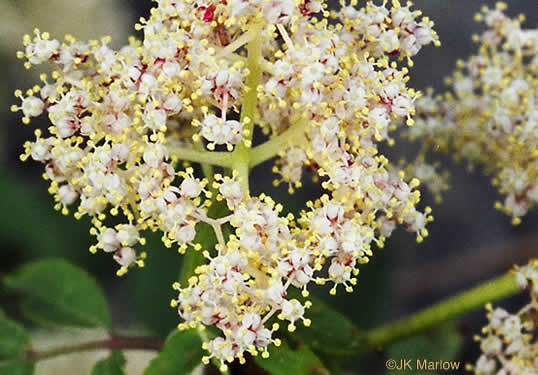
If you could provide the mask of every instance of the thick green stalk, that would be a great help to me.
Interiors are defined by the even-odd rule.
[[[250,166],[251,168],[260,164],[272,158],[291,145],[298,144],[305,139],[304,135],[306,130],[307,124],[307,120],[301,120],[293,125],[282,133],[272,138],[268,141],[256,147],[251,151]]]
[[[463,315],[478,308],[483,307],[486,303],[493,302],[517,294],[520,290],[517,285],[515,278],[512,274],[507,274],[485,283],[468,291],[462,293],[414,314],[409,317],[367,332],[365,336],[368,343],[367,347],[381,347],[405,338],[419,334],[442,323]]]
[[[239,173],[242,186],[247,193],[249,189],[249,181],[248,183],[249,173],[251,144],[254,128],[254,124],[257,102],[257,88],[261,82],[263,70],[261,62],[262,62],[261,24],[255,24],[251,26],[255,36],[247,45],[248,58],[247,59],[247,67],[249,71],[249,75],[247,80],[246,93],[242,104],[241,121],[244,125],[245,136],[244,141],[237,145],[235,150],[232,154],[232,168]]]
[[[214,194],[218,193],[217,192],[213,186],[214,176],[214,168],[212,164],[204,163],[200,163],[201,168],[204,175],[208,180],[208,189]],[[201,142],[196,144],[196,148],[201,151],[204,151],[204,144]]]
[[[211,152],[202,150],[198,150],[191,148],[187,148],[175,146],[169,146],[168,149],[171,156],[176,157],[180,160],[189,161],[198,163],[205,164],[215,165],[223,167],[228,168],[232,166],[232,155],[228,152]]]

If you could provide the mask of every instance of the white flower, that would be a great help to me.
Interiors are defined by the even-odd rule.
[[[59,188],[58,193],[61,203],[65,205],[69,205],[72,204],[78,199],[79,195],[77,191],[70,185],[66,184],[67,185],[63,185]]]
[[[289,300],[291,301],[285,300],[282,304],[282,317],[287,320],[288,320],[292,323],[298,320],[303,318],[304,312],[304,306],[296,299]]]
[[[181,227],[177,233],[176,238],[180,243],[190,243],[194,240],[196,233],[194,226],[190,225],[186,225],[182,227]]]
[[[202,191],[202,187],[201,187],[199,182],[196,180],[192,178],[185,178],[181,184],[180,189],[180,193],[184,196],[188,198],[194,198],[199,196]]]
[[[60,46],[59,41],[55,40],[51,40],[39,39],[34,43],[30,43],[26,48],[26,55],[31,56],[28,61],[33,64],[39,64],[51,58],[53,54],[57,52]]]
[[[180,112],[183,106],[181,99],[178,95],[177,95],[172,94],[167,96],[163,104],[163,108],[168,111],[171,113],[169,114],[175,114]]]
[[[30,96],[23,99],[22,102],[21,108],[25,117],[36,117],[42,114],[45,105],[42,100],[34,96]]]
[[[209,342],[209,349],[215,356],[223,361],[234,357],[233,345],[231,342],[227,341],[220,337],[218,337]]]
[[[117,236],[117,232],[111,228],[106,228],[106,230],[100,234],[98,238],[99,244],[105,252],[113,252],[117,250],[120,246],[120,241]]]
[[[135,250],[129,247],[123,247],[118,250],[115,253],[113,257],[115,261],[119,264],[124,267],[127,267],[133,264],[136,260],[136,254]]]
[[[133,246],[138,242],[139,238],[139,234],[137,228],[133,225],[120,225],[116,237],[119,242],[124,246]]]
[[[233,120],[228,120],[224,121],[214,115],[208,115],[201,124],[201,135],[210,142],[207,147],[210,149],[214,149],[215,145],[219,145],[224,144],[228,145],[228,150],[233,149],[233,145],[235,145],[241,141],[243,137],[242,132],[243,127],[239,121]]]
[[[482,374],[486,375],[490,375],[494,374],[497,367],[495,360],[492,359],[487,357],[486,355],[481,355],[476,364],[476,371]]]
[[[503,345],[501,340],[496,336],[491,335],[481,341],[481,347],[482,351],[486,354],[498,354],[501,352],[502,346]]]
[[[164,160],[168,158],[168,152],[165,146],[161,145],[162,144],[150,143],[146,148],[143,155],[143,159],[150,167],[154,168],[158,168],[160,163],[164,161]]]
[[[159,130],[166,125],[167,115],[166,111],[163,109],[158,109],[152,106],[148,106],[144,115],[145,125],[154,130]]]

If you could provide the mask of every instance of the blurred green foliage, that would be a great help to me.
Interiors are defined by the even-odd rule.
[[[23,295],[25,310],[29,313],[29,317],[41,323],[55,323],[65,325],[71,325],[87,327],[102,327],[111,330],[112,326],[112,320],[106,299],[99,285],[87,272],[61,259],[48,259],[27,264],[21,267],[11,274],[5,277],[3,281],[6,287]]]
[[[305,345],[301,345],[295,349],[291,348],[284,342],[281,346],[271,351],[271,355],[266,359],[258,357],[255,359],[257,364],[272,375],[328,375],[329,373],[319,358]]]
[[[112,351],[110,355],[106,358],[96,363],[95,367],[92,371],[91,375],[125,375],[123,368],[126,362],[126,360],[124,356],[121,352],[116,350],[117,351]]]
[[[154,359],[150,363],[147,369],[145,370],[144,375],[189,375],[195,368],[201,364],[202,353],[201,340],[197,332],[193,330],[185,331],[176,331],[170,334],[161,353]]]

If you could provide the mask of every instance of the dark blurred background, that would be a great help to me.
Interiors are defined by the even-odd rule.
[[[154,3],[148,0],[53,0],[46,2],[38,0],[0,0],[0,63],[5,73],[0,110],[2,118],[0,129],[0,195],[0,238],[2,246],[0,273],[5,273],[32,259],[59,256],[83,266],[100,279],[109,297],[117,320],[125,327],[141,327],[153,335],[165,336],[177,324],[177,314],[167,306],[173,294],[170,285],[177,277],[182,258],[174,251],[163,249],[158,238],[150,238],[147,246],[150,251],[146,269],[133,271],[123,278],[115,277],[116,264],[103,253],[93,256],[88,251],[91,240],[88,220],[76,221],[72,216],[66,217],[53,210],[52,198],[47,192],[47,183],[41,179],[42,166],[31,162],[23,163],[18,159],[24,140],[33,138],[34,127],[47,127],[45,122],[33,121],[29,127],[21,124],[19,115],[10,113],[9,106],[17,102],[12,94],[15,89],[29,87],[38,80],[38,73],[26,72],[15,56],[23,35],[37,26],[59,38],[66,32],[86,40],[110,33],[119,47],[134,31],[132,26],[140,16],[146,16]],[[493,209],[493,203],[500,197],[488,178],[477,171],[469,173],[463,165],[455,165],[448,156],[436,155],[446,169],[450,170],[450,190],[444,194],[443,202],[437,205],[426,191],[422,205],[432,205],[435,221],[429,225],[430,236],[421,244],[416,243],[413,235],[400,230],[393,235],[385,249],[379,251],[371,263],[361,269],[360,281],[353,295],[341,294],[332,298],[325,292],[322,297],[365,329],[396,319],[479,283],[509,269],[513,263],[525,263],[528,258],[538,256],[538,210],[531,212],[518,227],[512,227],[509,217]],[[464,58],[476,50],[470,37],[484,28],[472,19],[483,3],[494,7],[495,1],[441,0],[416,0],[415,7],[434,20],[442,43],[440,48],[430,47],[423,49],[415,59],[410,86],[423,90],[429,87],[444,91],[443,78],[450,74],[458,58]],[[253,173],[254,193],[267,192],[296,212],[305,201],[319,195],[319,189],[310,183],[290,199],[284,188],[272,188],[271,163],[267,162]],[[478,356],[478,349],[470,338],[485,321],[483,311],[478,311],[459,320],[458,327],[467,339],[459,359],[472,362]],[[516,0],[508,2],[510,15],[527,14],[526,28],[538,27],[538,4],[536,0]],[[373,353],[365,360],[350,361],[349,367],[359,374],[380,374],[384,372],[384,354]],[[396,160],[402,155],[413,155],[417,146],[402,143],[387,152]],[[0,290],[0,304],[15,311],[16,299]],[[521,296],[504,303],[516,306]]]

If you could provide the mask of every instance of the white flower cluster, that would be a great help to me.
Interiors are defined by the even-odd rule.
[[[512,216],[514,224],[518,224],[526,213],[538,203],[538,29],[522,29],[523,16],[513,20],[504,14],[505,3],[498,3],[495,9],[483,8],[476,18],[480,21],[484,21],[488,28],[481,36],[476,36],[475,41],[480,43],[479,53],[464,61],[458,61],[458,69],[448,81],[453,86],[453,93],[435,97],[431,94],[417,100],[417,124],[407,132],[410,138],[425,141],[436,151],[446,152],[466,161],[472,166],[476,164],[483,166],[486,172],[494,175],[493,182],[506,197],[503,203],[497,202],[496,207]]]
[[[532,375],[538,373],[538,325],[536,318],[538,311],[538,260],[531,260],[530,264],[516,269],[515,276],[519,286],[522,290],[529,289],[531,296],[531,302],[513,315],[501,308],[494,308],[487,304],[488,316],[488,325],[482,329],[483,336],[476,336],[475,339],[480,342],[482,353],[474,366],[469,366],[469,370],[473,370],[476,375]]]
[[[340,284],[351,293],[360,269],[398,225],[416,233],[418,242],[428,235],[426,224],[432,220],[429,208],[419,212],[418,180],[394,169],[378,148],[381,142],[394,142],[388,135],[404,120],[411,126],[417,92],[407,87],[408,69],[399,65],[397,59],[410,61],[423,45],[439,43],[432,21],[394,0],[391,7],[370,2],[360,10],[354,0],[331,12],[324,2],[311,0],[258,1],[160,0],[148,20],[142,18],[136,29],[144,31],[144,41],[130,39],[129,45],[116,52],[109,47],[110,38],[82,43],[69,36],[62,43],[37,30],[34,37],[24,37],[25,51],[18,53],[27,67],[51,61],[57,68],[50,76],[42,75],[43,85],[15,94],[23,103],[12,110],[24,112],[23,123],[46,112],[52,124],[46,137],[38,129],[35,142],[26,142],[23,157],[43,162],[58,208],[67,214],[69,206],[79,203],[75,216],[91,215],[96,244],[91,250],[113,253],[123,275],[132,265],[144,266],[145,254],[135,248],[144,244],[143,230],[160,231],[166,247],[177,246],[182,254],[190,247],[202,251],[209,263],[199,266],[186,285],[178,286],[179,297],[171,302],[185,321],[180,328],[216,326],[223,334],[204,345],[220,361],[244,360],[244,352],[268,354],[267,345],[280,343],[273,335],[279,325],[269,321],[274,316],[286,321],[291,332],[299,321],[308,326],[311,322],[304,314],[310,303],[288,298],[288,287],[299,288],[306,297],[311,283],[332,283],[332,295]],[[267,196],[251,197],[248,190],[248,168],[280,154],[274,170],[292,189],[300,187],[304,168],[310,168],[326,192],[297,216],[280,214],[284,208]],[[212,163],[228,169],[225,174],[199,179],[191,167],[183,168],[180,160]],[[194,240],[200,223],[211,225],[219,242],[215,248],[204,248]],[[214,201],[224,200],[231,213],[211,218],[207,209]],[[257,128],[271,137],[269,141],[251,150],[252,132]],[[224,227],[232,228],[232,235],[225,236]]]
[[[232,207],[232,215],[227,219],[235,230],[226,243],[220,237],[217,256],[212,257],[206,249],[203,254],[210,260],[208,264],[200,266],[196,271],[197,275],[189,280],[189,286],[180,290],[178,300],[172,300],[172,306],[178,306],[179,314],[185,321],[179,328],[190,328],[200,324],[217,327],[225,334],[224,338],[217,338],[206,345],[211,354],[223,362],[237,358],[244,362],[243,352],[248,351],[257,355],[257,349],[263,350],[263,355],[267,355],[266,348],[272,342],[278,345],[280,340],[272,338],[272,334],[279,326],[275,323],[272,330],[267,329],[264,324],[277,311],[281,311],[281,318],[289,320],[291,329],[295,320],[303,319],[304,307],[296,300],[289,301],[285,298],[287,288],[292,284],[302,286],[309,282],[313,272],[309,264],[308,252],[304,249],[297,250],[288,227],[289,220],[278,216],[283,206],[277,205],[268,197],[263,196],[242,201],[234,201],[233,197],[226,196],[221,184],[220,192]]]

